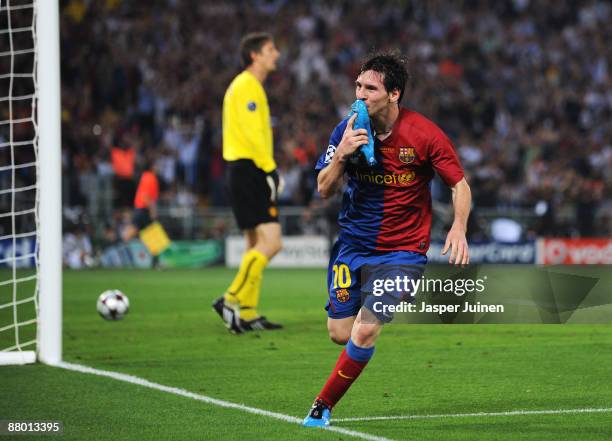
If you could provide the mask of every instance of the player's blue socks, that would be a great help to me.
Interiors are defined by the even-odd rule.
[[[351,109],[348,115],[349,118],[356,113],[357,117],[353,126],[354,129],[364,129],[367,131],[368,139],[368,144],[363,145],[359,148],[370,166],[376,165],[377,162],[374,155],[374,140],[370,124],[370,120],[366,105],[363,100],[358,99],[352,104]]]
[[[352,359],[359,362],[368,362],[372,357],[375,351],[375,347],[367,348],[359,347],[353,343],[352,339],[349,340],[345,347],[347,355]]]

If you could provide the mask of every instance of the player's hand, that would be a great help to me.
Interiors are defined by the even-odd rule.
[[[347,158],[355,152],[361,145],[368,144],[369,141],[366,129],[352,129],[357,116],[356,112],[349,120],[337,149],[336,154],[341,162],[345,162]]]
[[[449,258],[449,263],[451,264],[464,266],[469,264],[469,250],[465,234],[466,233],[459,228],[452,227],[447,236],[445,244],[441,254],[445,256],[450,248],[451,252]]]

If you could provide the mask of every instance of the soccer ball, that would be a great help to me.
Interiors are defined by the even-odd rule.
[[[101,317],[107,320],[120,320],[129,311],[129,300],[127,296],[119,290],[107,290],[100,295],[97,302],[97,310]]]

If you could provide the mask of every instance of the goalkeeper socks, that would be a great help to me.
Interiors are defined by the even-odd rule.
[[[261,275],[258,277],[253,279],[250,291],[246,292],[242,299],[240,302],[240,311],[239,315],[242,320],[249,321],[253,320],[259,317],[259,315],[256,308],[258,304],[259,299],[262,277]],[[253,304],[256,306],[249,306]]]
[[[327,406],[331,409],[342,397],[361,373],[373,355],[375,348],[363,348],[356,345],[350,339],[346,346],[343,350],[338,360],[334,369],[317,398],[319,399]]]
[[[259,299],[259,289],[263,272],[268,262],[268,258],[258,250],[252,249],[243,255],[240,267],[238,272],[224,296],[224,299],[231,304],[238,304],[243,307],[252,309],[256,318],[257,314],[255,311],[257,307]]]
[[[241,306],[239,310],[239,317],[241,320],[250,321],[254,320],[260,317],[259,314],[255,308],[247,307],[243,307]]]

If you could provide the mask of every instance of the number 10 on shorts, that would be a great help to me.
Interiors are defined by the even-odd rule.
[[[342,288],[349,288],[351,284],[351,276],[349,268],[346,264],[342,264],[336,265],[336,264],[332,266],[333,276],[333,289]]]

